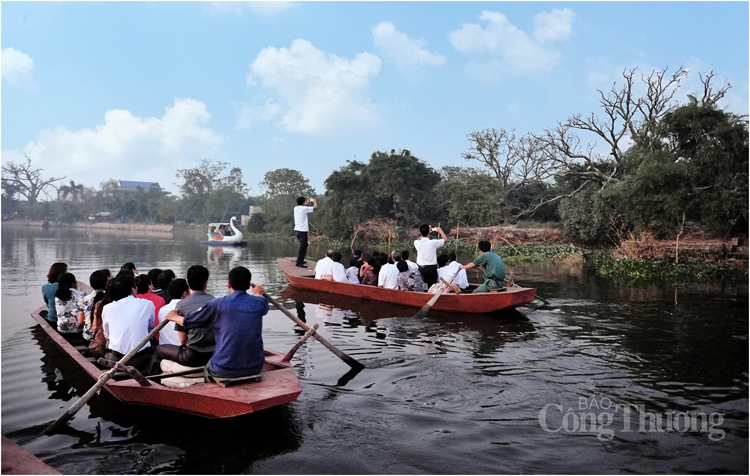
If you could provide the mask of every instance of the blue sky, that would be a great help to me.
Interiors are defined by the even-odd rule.
[[[691,71],[676,99],[700,87],[698,73],[714,70],[719,86],[726,78],[733,86],[720,105],[737,114],[748,114],[748,2],[723,2],[193,2],[2,2],[2,162],[25,160],[26,154],[49,176],[62,176],[95,189],[107,179],[154,181],[176,193],[176,170],[193,167],[206,157],[241,167],[252,196],[264,193],[259,184],[266,172],[283,167],[298,169],[320,194],[330,173],[354,159],[366,162],[375,150],[407,149],[436,169],[449,165],[473,165],[458,157],[467,147],[466,134],[490,127],[537,133],[576,113],[598,112],[598,89],[608,90],[627,67],[643,72],[685,66]]]

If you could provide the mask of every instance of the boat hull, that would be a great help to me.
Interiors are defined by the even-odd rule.
[[[153,380],[149,386],[142,386],[132,379],[107,382],[103,388],[122,403],[143,405],[175,411],[208,418],[230,418],[251,413],[296,400],[301,392],[301,386],[295,371],[288,362],[282,362],[283,354],[266,348],[266,360],[262,377],[260,381],[228,387],[223,387],[215,383],[201,383],[179,389],[169,388]],[[83,370],[96,380],[106,371],[100,369],[88,360],[55,330],[47,322],[40,314],[44,306],[31,314],[51,340]]]
[[[315,279],[314,274],[315,261],[308,261],[308,268],[295,267],[294,258],[278,258],[277,262],[290,283],[297,288],[330,293],[384,302],[417,308],[423,307],[434,295],[429,293],[394,290],[357,284],[341,283]],[[512,287],[499,292],[457,294],[442,294],[431,308],[436,311],[463,313],[490,313],[510,309],[527,304],[535,299],[536,289],[532,288]]]
[[[243,247],[248,245],[248,240],[236,241],[217,241],[211,240],[209,241],[201,241],[201,245],[213,246],[232,247]]]

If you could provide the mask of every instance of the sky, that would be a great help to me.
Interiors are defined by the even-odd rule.
[[[699,74],[714,70],[717,88],[726,80],[732,87],[719,105],[736,114],[748,114],[748,2],[47,2],[4,2],[0,3],[2,62],[0,146],[3,164],[24,162],[27,155],[46,177],[63,177],[93,188],[110,179],[159,182],[167,191],[178,192],[177,170],[195,167],[205,158],[241,168],[251,196],[262,195],[264,173],[281,168],[297,169],[321,195],[326,177],[352,160],[367,162],[374,151],[407,150],[437,170],[444,166],[479,166],[461,159],[469,133],[490,128],[539,133],[576,114],[600,114],[598,90],[609,91],[614,83],[621,85],[625,68],[645,74],[667,68],[670,74],[683,65],[690,71],[675,99],[684,104],[687,93],[701,89]]]

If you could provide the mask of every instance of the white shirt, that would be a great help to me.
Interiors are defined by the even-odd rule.
[[[393,264],[388,263],[381,267],[378,277],[378,286],[390,289],[398,289],[398,285],[397,280],[399,272],[397,267]]]
[[[339,262],[332,262],[329,267],[329,272],[328,274],[333,276],[333,281],[338,282],[349,283],[346,275],[346,271],[343,265]]]
[[[181,344],[178,334],[174,327],[175,323],[171,321],[159,332],[159,345],[170,344],[180,346]],[[162,307],[159,312],[158,317],[159,323],[166,319],[165,318],[166,314],[175,308],[180,299],[172,299],[170,302]]]
[[[466,270],[459,270],[459,262],[454,261],[449,264],[443,267],[438,269],[438,279],[442,278],[449,282],[456,272],[459,271],[458,275],[455,278],[451,283],[457,285],[461,289],[465,289],[469,285],[467,277]]]
[[[410,260],[403,260],[406,262],[410,269],[417,269],[419,268],[418,264],[413,262]]]
[[[330,266],[333,261],[330,257],[326,257],[317,262],[315,269],[315,279],[321,279],[323,275],[331,274],[330,270]]]
[[[109,349],[125,354],[132,350],[149,332],[153,327],[155,311],[155,307],[152,302],[144,299],[139,299],[131,295],[108,304],[102,310],[103,329],[109,341]],[[147,342],[139,351],[149,347],[151,343]]]
[[[308,219],[307,214],[312,213],[315,209],[312,207],[299,205],[294,207],[294,218],[295,222],[294,231],[308,232]]]
[[[440,239],[432,240],[423,236],[421,239],[414,241],[414,245],[417,251],[417,258],[416,262],[420,266],[437,265],[437,249],[444,245],[444,240]]]

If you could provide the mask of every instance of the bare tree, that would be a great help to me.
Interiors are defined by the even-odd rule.
[[[498,180],[502,190],[508,192],[535,183],[543,182],[552,178],[557,170],[557,163],[543,150],[541,142],[529,134],[517,137],[514,130],[489,128],[468,134],[467,140],[470,144],[470,148],[459,155],[464,159],[477,161],[485,165]]]
[[[587,117],[577,113],[555,127],[533,137],[538,140],[549,160],[563,176],[579,179],[577,188],[571,192],[545,199],[520,213],[533,214],[539,207],[577,194],[591,183],[601,189],[619,180],[625,151],[634,144],[647,149],[652,149],[660,145],[657,129],[660,120],[677,105],[672,101],[688,71],[682,66],[670,75],[667,68],[641,76],[639,85],[636,79],[636,68],[622,71],[624,83],[620,86],[615,82],[607,93],[599,89],[602,116],[592,113]],[[712,80],[715,75],[712,71],[704,75],[700,74],[703,91],[700,101],[702,105],[713,105],[724,96],[731,86],[727,81],[717,90],[713,90]],[[595,142],[582,143],[579,133],[593,134],[594,138],[604,141],[607,147],[605,153],[598,153]],[[645,93],[637,94],[641,86],[645,87]]]
[[[10,188],[25,197],[30,204],[36,203],[41,193],[51,198],[49,189],[58,190],[56,183],[64,179],[66,177],[58,177],[45,179],[42,175],[43,169],[33,167],[31,158],[26,155],[26,163],[17,164],[12,162],[2,166],[2,180],[3,188]]]

